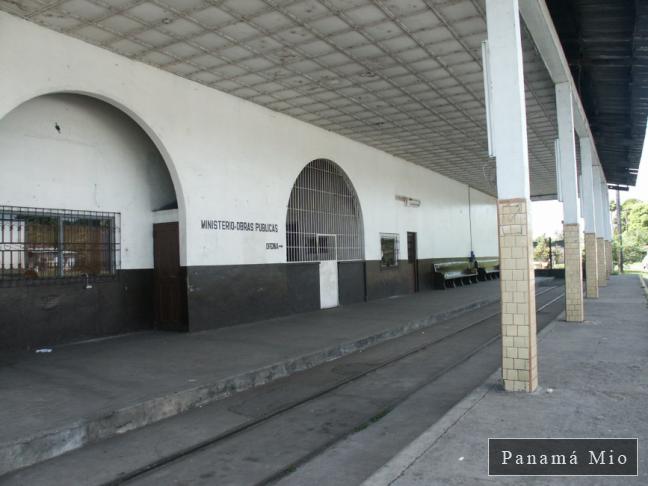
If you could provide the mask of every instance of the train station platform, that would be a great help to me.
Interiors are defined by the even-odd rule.
[[[636,275],[612,276],[608,286],[601,289],[599,300],[586,300],[586,322],[582,324],[568,323],[559,319],[541,333],[539,343],[540,389],[532,394],[503,392],[499,380],[499,370],[485,383],[453,407],[443,418],[426,431],[366,481],[362,486],[376,486],[513,484],[608,485],[648,484],[648,456],[642,452],[642,445],[648,438],[648,314],[646,289]],[[488,477],[488,437],[600,438],[639,437],[639,477],[526,477]]]
[[[446,291],[424,292],[210,331],[188,334],[153,332],[141,333],[56,347],[36,352],[0,356],[0,475],[126,431],[132,430],[227,396],[234,392],[257,386],[467,312],[499,301],[499,281],[488,281]]]

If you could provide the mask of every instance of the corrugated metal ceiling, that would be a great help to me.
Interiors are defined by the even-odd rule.
[[[634,185],[643,147],[648,113],[648,2],[640,0],[549,0],[548,5],[561,40],[585,108],[603,167],[609,183]]]

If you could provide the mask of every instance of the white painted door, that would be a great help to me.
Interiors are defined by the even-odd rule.
[[[337,254],[336,235],[329,235],[319,234],[316,236],[317,244],[317,250],[320,263],[319,273],[320,275],[320,304],[322,309],[335,307],[339,305],[338,288],[338,271]]]
[[[338,266],[337,261],[320,261],[320,301],[322,309],[335,307],[339,305],[338,296]]]

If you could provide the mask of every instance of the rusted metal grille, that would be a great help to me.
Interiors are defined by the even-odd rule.
[[[352,185],[341,169],[334,163],[325,159],[318,159],[309,163],[298,176],[291,193],[287,213],[286,231],[287,237],[287,258],[288,262],[335,260],[362,260],[364,256],[363,227],[360,205]]]
[[[399,244],[399,235],[390,233],[380,233],[381,251],[381,267],[384,268],[394,267],[398,266],[400,249]]]
[[[120,215],[117,213],[0,206],[0,283],[5,284],[13,282],[30,282],[51,281],[70,278],[93,278],[114,275],[119,267],[120,245],[119,229]]]

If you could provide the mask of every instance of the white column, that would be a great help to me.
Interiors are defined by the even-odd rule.
[[[595,194],[594,186],[593,150],[592,140],[588,137],[580,137],[581,168],[582,172],[581,184],[582,204],[582,211],[585,224],[584,231],[587,233],[596,233],[596,214],[594,198]]]
[[[582,322],[584,318],[582,271],[580,229],[580,211],[578,193],[578,182],[573,111],[572,94],[570,82],[556,84],[556,101],[559,141],[559,158],[560,168],[559,173],[563,204],[564,217],[563,222],[565,274],[565,319],[570,322]]]
[[[594,199],[595,195],[594,189],[593,166],[593,160],[592,153],[594,149],[592,141],[589,137],[580,137],[581,166],[582,171],[581,182],[582,207],[585,224],[584,232],[585,250],[586,274],[586,296],[589,298],[598,298],[599,294],[598,289],[598,255],[596,238],[595,205]]]
[[[580,209],[578,197],[577,170],[572,95],[570,84],[566,82],[555,85],[560,157],[560,171],[564,218],[564,224],[579,224],[580,214]]]
[[[612,271],[613,262],[612,255],[612,245],[611,243],[613,238],[612,221],[612,216],[609,207],[610,202],[609,193],[607,186],[607,181],[604,179],[602,183],[601,191],[603,196],[603,208],[605,213],[604,224],[606,258],[605,260],[606,278],[609,278]]]
[[[520,28],[519,8],[517,0],[487,0],[488,51],[490,55],[491,109],[494,151],[497,162],[498,199],[530,198],[526,108]]]
[[[601,185],[600,165],[594,163],[592,175],[593,179],[593,194],[594,198],[595,220],[595,232],[598,238],[603,236],[603,220],[602,201],[600,189]]]
[[[604,237],[605,231],[605,223],[603,205],[603,198],[601,192],[601,178],[602,176],[600,163],[593,172],[594,186],[595,209],[596,209],[595,221],[597,241],[598,267],[598,282],[599,288],[607,285],[606,270],[606,246]]]
[[[498,193],[498,229],[499,233],[503,352],[502,357],[502,375],[505,391],[534,391],[537,387],[537,358],[535,290],[531,228],[526,109],[519,7],[518,0],[486,0],[489,64],[490,82],[489,91],[491,103],[490,107],[493,150],[496,158]]]

